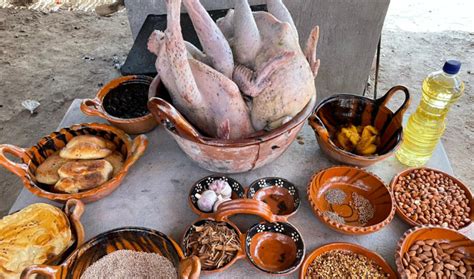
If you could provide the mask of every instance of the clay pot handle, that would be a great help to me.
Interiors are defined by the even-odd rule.
[[[309,124],[319,136],[320,138],[321,136],[322,140],[327,141],[329,138],[329,134],[327,130],[324,126],[321,120],[314,114],[308,118],[308,122]]]
[[[146,149],[148,144],[148,140],[146,136],[144,135],[140,135],[136,137],[135,138],[132,143],[131,153],[132,153],[130,157],[126,160],[120,173],[126,173],[131,166],[143,155]]]
[[[170,122],[175,128],[179,134],[188,138],[194,141],[202,142],[201,136],[189,122],[169,103],[163,99],[156,97],[154,97],[149,100],[148,104],[148,108],[157,120],[161,122]]]
[[[22,273],[21,274],[20,279],[29,279],[34,275],[36,274],[45,276],[52,279],[55,278],[59,278],[59,274],[61,267],[59,266],[38,265],[33,265],[24,269]]]
[[[215,219],[218,221],[227,221],[229,217],[238,214],[244,214],[255,215],[260,217],[269,222],[276,222],[277,220],[276,216],[272,212],[270,207],[265,203],[257,200],[251,199],[237,199],[229,201],[223,202],[218,208],[217,212],[215,214]]]
[[[84,203],[79,200],[75,199],[71,199],[66,202],[66,203],[64,211],[69,218],[76,233],[76,247],[78,247],[84,243],[84,238],[85,234],[83,226],[81,222],[80,223],[80,219],[84,212]]]
[[[102,109],[102,104],[100,100],[98,99],[84,99],[81,104],[80,107],[81,111],[86,115],[91,116],[95,116],[103,118],[108,118],[105,114]]]
[[[180,262],[179,270],[179,274],[181,279],[198,279],[200,275],[201,268],[201,264],[199,258],[196,256],[192,256],[188,258],[186,258]]]
[[[376,100],[376,103],[380,106],[385,106],[398,91],[403,91],[405,95],[405,99],[403,103],[400,107],[394,114],[394,119],[396,119],[401,123],[403,116],[403,115],[407,109],[410,103],[410,97],[409,90],[404,86],[399,85],[392,87],[384,96]]]
[[[28,167],[26,164],[18,163],[16,163],[12,161],[6,157],[5,153],[8,153],[15,156],[15,157],[22,158],[25,154],[26,153],[25,149],[12,145],[7,144],[3,144],[1,145],[0,146],[0,165],[1,165],[21,178],[23,178],[26,176]]]

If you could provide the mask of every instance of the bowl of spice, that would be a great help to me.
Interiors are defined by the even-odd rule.
[[[456,178],[442,171],[423,167],[421,168],[413,168],[405,170],[394,177],[391,182],[391,189],[395,198],[397,213],[404,221],[413,226],[422,225],[435,225],[460,230],[466,229],[471,225],[474,218],[474,202],[472,193],[466,185]]]
[[[405,233],[398,243],[395,259],[398,272],[402,278],[474,278],[474,242],[466,236],[459,232],[453,229],[431,226],[421,226],[413,228]]]
[[[375,100],[361,96],[349,94],[340,94],[334,95],[322,101],[316,109],[314,114],[309,117],[308,122],[315,132],[316,138],[321,149],[329,158],[342,163],[364,167],[368,166],[392,156],[401,142],[402,136],[402,122],[403,116],[410,103],[410,97],[408,89],[403,86],[394,86],[382,97]],[[387,107],[388,103],[396,93],[401,91],[404,93],[404,101],[398,110],[394,112]]]
[[[139,134],[148,132],[155,128],[158,124],[147,108],[147,104],[149,97],[149,87],[153,80],[151,77],[138,75],[132,75],[128,76],[124,76],[114,79],[101,88],[94,99],[84,99],[81,104],[81,109],[83,113],[89,116],[96,116],[105,119],[115,126],[123,130],[129,134]],[[157,91],[159,95],[166,90],[162,86]]]
[[[315,249],[304,261],[300,274],[300,279],[321,278],[397,278],[397,276],[390,266],[380,255],[361,246],[349,243],[331,243]]]
[[[201,265],[197,257],[185,258],[179,246],[171,238],[160,232],[146,228],[132,227],[125,227],[112,230],[101,234],[91,239],[80,247],[63,263],[57,266],[36,265],[26,268],[23,272],[21,278],[26,279],[34,274],[47,276],[51,278],[75,278],[88,279],[111,278],[156,278],[171,279],[176,278],[195,279],[199,278]]]
[[[395,214],[395,203],[391,193],[383,181],[375,175],[363,169],[347,166],[334,166],[320,171],[314,174],[308,186],[307,191],[309,201],[314,212],[320,220],[331,228],[337,231],[348,234],[368,234],[379,230],[391,222]]]

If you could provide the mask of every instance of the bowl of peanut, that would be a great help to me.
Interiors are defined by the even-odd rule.
[[[467,229],[473,223],[474,217],[474,202],[472,193],[466,185],[454,177],[446,173],[439,170],[424,167],[408,169],[398,174],[392,179],[390,187],[395,200],[397,214],[407,223],[414,226],[423,225],[432,225],[461,230]]]

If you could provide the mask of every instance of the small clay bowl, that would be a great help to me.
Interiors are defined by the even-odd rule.
[[[299,208],[300,204],[300,200],[298,191],[294,184],[282,178],[274,177],[269,177],[260,179],[254,182],[248,187],[247,198],[258,200],[264,202],[269,205],[273,213],[273,214],[278,215],[278,221],[286,221],[291,216],[295,214]]]
[[[314,113],[308,120],[315,132],[316,138],[320,147],[324,153],[332,159],[340,163],[365,167],[390,157],[397,149],[402,139],[402,120],[404,113],[408,107],[410,102],[410,96],[407,88],[402,86],[395,86],[388,91],[384,96],[376,100],[356,95],[344,94],[334,95],[324,100],[319,104]],[[337,133],[341,127],[349,124],[366,126],[367,125],[372,125],[380,132],[380,143],[377,149],[376,154],[368,156],[358,155],[342,149],[337,146],[334,142]],[[399,109],[394,114],[386,105],[397,91],[403,91],[405,95],[405,100]]]
[[[36,265],[25,269],[22,274],[21,278],[26,279],[35,274],[43,275],[49,278],[80,278],[87,268],[106,255],[119,250],[129,250],[143,252],[156,253],[169,259],[173,264],[177,271],[178,278],[191,279],[195,279],[199,278],[201,265],[199,259],[196,257],[185,258],[179,246],[171,238],[160,232],[146,228],[132,227],[125,227],[112,230],[101,234],[91,239],[75,251],[65,262],[58,266]]]
[[[206,190],[208,190],[209,186],[213,181],[218,180],[223,180],[227,182],[231,186],[232,192],[231,199],[237,199],[244,198],[245,194],[245,191],[242,185],[238,181],[226,176],[212,175],[203,178],[196,182],[192,187],[189,194],[188,199],[191,209],[197,214],[204,218],[213,216],[215,214],[212,212],[205,212],[199,209],[197,205],[197,201],[196,194],[200,194]]]
[[[364,256],[369,259],[373,261],[381,267],[385,273],[389,275],[389,278],[397,278],[396,274],[390,266],[381,256],[376,253],[361,246],[355,244],[349,243],[337,242],[324,245],[318,248],[311,252],[305,260],[303,264],[301,269],[299,279],[305,279],[305,277],[309,267],[314,260],[323,254],[330,251],[335,250],[343,250],[350,251],[357,254]]]
[[[379,230],[391,222],[395,214],[395,203],[392,195],[388,188],[380,178],[366,170],[355,167],[345,166],[335,166],[318,172],[313,175],[307,189],[308,198],[314,212],[319,218],[324,223],[334,230],[347,234],[368,234]],[[368,218],[367,222],[363,224],[356,209],[352,196],[355,193],[369,201],[374,210],[372,219],[368,216],[362,218]],[[344,219],[345,224],[335,221],[334,218],[329,218],[328,214],[336,214]],[[329,193],[336,193],[340,196],[329,203],[327,199],[331,196]]]
[[[0,145],[0,164],[18,176],[19,176],[26,188],[36,196],[63,203],[71,199],[78,199],[86,203],[96,201],[112,193],[120,184],[130,169],[143,154],[147,146],[148,142],[147,137],[143,135],[138,136],[133,140],[121,130],[109,125],[94,123],[85,123],[71,126],[52,133],[48,136],[42,138],[32,147],[25,149],[16,146],[5,144]],[[121,170],[113,177],[103,184],[94,188],[73,194],[58,192],[55,191],[53,186],[39,183],[35,178],[35,173],[38,166],[50,156],[63,148],[74,137],[80,135],[93,135],[101,137],[111,141],[117,146],[116,150],[122,154],[124,158],[124,163]],[[6,157],[6,152],[20,159],[20,163],[15,163]]]
[[[158,124],[158,123],[150,112],[142,117],[132,118],[127,119],[114,116],[109,113],[104,105],[104,100],[111,91],[120,87],[126,88],[138,84],[142,85],[148,96],[149,87],[153,80],[151,77],[138,75],[130,75],[128,76],[124,76],[114,79],[101,88],[94,99],[84,99],[81,104],[81,109],[83,113],[89,116],[96,116],[105,119],[115,126],[129,134],[140,134],[148,132],[154,129]],[[159,94],[163,91],[160,89],[153,94]],[[156,95],[150,96],[155,98]]]
[[[195,231],[194,226],[200,226],[207,223],[217,223],[224,224],[228,227],[235,232],[239,239],[241,244],[244,243],[244,235],[240,231],[234,223],[227,221],[218,221],[211,218],[205,218],[203,219],[199,219],[186,229],[182,239],[182,244],[184,255],[189,258],[191,252],[186,250],[186,245],[185,245],[190,234]],[[203,269],[201,270],[203,274],[209,274],[218,273],[224,271],[234,264],[238,260],[245,257],[245,254],[242,249],[237,252],[233,259],[222,267],[210,270],[208,269]]]
[[[469,201],[470,209],[471,209],[470,214],[470,219],[471,221],[459,229],[459,231],[467,230],[473,223],[474,219],[474,202],[473,195],[468,186],[462,182],[458,179],[442,171],[425,167],[418,168],[410,168],[403,171],[397,174],[391,181],[390,186],[393,198],[395,195],[394,187],[398,184],[401,177],[405,177],[415,170],[423,169],[429,171],[433,171],[451,179],[453,181],[464,191]],[[414,226],[429,225],[427,224],[423,224],[419,221],[415,221],[409,217],[405,213],[401,208],[401,206],[395,197],[394,199],[397,213],[408,225]],[[436,224],[430,224],[433,225],[438,225]]]
[[[453,244],[453,248],[461,248],[461,252],[473,259],[474,255],[474,241],[468,238],[468,237],[457,231],[452,229],[433,226],[419,226],[421,227],[416,227],[409,230],[403,235],[398,243],[395,258],[397,269],[397,271],[402,278],[408,278],[402,263],[402,259],[409,249],[416,241],[432,239],[435,240],[439,240]]]
[[[296,270],[302,264],[305,254],[305,248],[302,236],[297,229],[288,223],[282,222],[262,222],[251,227],[246,234],[245,243],[246,256],[253,265],[262,271],[272,274],[289,274]]]

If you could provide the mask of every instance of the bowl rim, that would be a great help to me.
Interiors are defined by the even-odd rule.
[[[341,153],[354,159],[362,160],[367,161],[377,161],[384,158],[391,156],[394,151],[398,150],[403,140],[403,127],[402,122],[398,133],[397,143],[389,150],[383,154],[379,154],[366,156],[355,154],[340,148],[332,141],[331,137],[328,138],[328,142],[331,147]],[[347,99],[352,98],[363,99],[372,103],[376,101],[367,97],[345,93],[340,93],[328,97],[320,102],[315,109],[312,115],[320,122],[323,127],[327,130],[326,126],[318,116],[318,111],[325,105],[337,98],[341,98]],[[393,113],[386,105],[381,107],[386,109],[393,114]],[[319,135],[317,132],[316,134],[319,140]]]
[[[356,166],[336,165],[326,168],[322,169],[316,172],[312,175],[307,187],[307,196],[313,211],[321,221],[329,227],[336,230],[349,234],[367,234],[375,232],[379,230],[390,223],[393,219],[395,215],[395,201],[391,191],[385,182],[377,175],[365,169]],[[311,194],[311,187],[313,183],[317,176],[332,169],[336,169],[338,168],[347,168],[355,170],[359,172],[364,172],[369,175],[373,177],[381,183],[385,188],[391,200],[391,208],[388,214],[385,219],[378,223],[370,226],[362,226],[364,227],[345,225],[347,224],[341,224],[326,217],[316,205],[316,201],[313,201]]]
[[[394,187],[398,181],[400,177],[405,176],[415,170],[419,170],[423,169],[436,172],[448,177],[458,184],[459,187],[464,190],[469,200],[469,205],[471,209],[470,215],[469,219],[472,221],[464,226],[459,228],[458,231],[460,231],[467,228],[474,223],[474,195],[470,189],[467,185],[457,178],[445,172],[438,169],[426,167],[412,167],[404,170],[396,174],[391,180],[389,185],[392,195],[394,199],[396,210],[397,215],[407,224],[413,226],[428,226],[426,225],[415,221],[408,217],[401,209],[398,202],[395,197]],[[429,224],[432,226],[438,226],[433,224]]]
[[[424,230],[432,230],[432,229],[448,231],[454,233],[467,240],[471,239],[464,234],[460,232],[450,228],[445,228],[440,226],[426,225],[422,225],[420,226],[413,227],[406,231],[399,240],[396,247],[395,254],[395,262],[398,274],[399,274],[401,278],[406,278],[404,277],[405,269],[403,268],[402,259],[402,254],[401,256],[403,246],[405,245],[408,238],[409,237],[413,234],[419,231]]]
[[[301,279],[305,279],[306,272],[309,266],[315,259],[317,254],[322,250],[328,248],[333,248],[327,251],[340,250],[347,250],[357,254],[361,254],[354,250],[361,250],[371,256],[365,256],[365,257],[375,262],[382,267],[385,272],[390,273],[390,275],[395,275],[394,278],[397,278],[395,271],[393,269],[383,257],[376,252],[357,244],[346,242],[333,242],[324,244],[316,248],[308,254],[302,265],[299,278]]]

